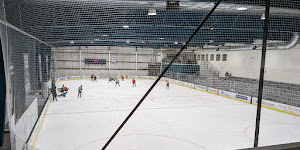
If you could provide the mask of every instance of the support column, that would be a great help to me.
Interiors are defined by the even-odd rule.
[[[160,73],[162,73],[162,69],[163,61],[163,53],[161,49],[161,62]]]
[[[137,52],[137,48],[136,46],[136,63],[135,61],[136,66],[135,70],[136,72],[136,76],[137,74],[137,64],[138,60],[137,59],[138,59]]]
[[[0,42],[0,78],[1,82],[0,89],[0,146],[3,146],[4,142],[4,134],[6,119],[6,101],[7,101],[6,97],[6,93],[7,93],[6,89],[5,66],[3,56],[2,46]]]
[[[79,46],[79,61],[80,73],[80,77],[82,74],[82,59],[81,48]]]
[[[109,76],[110,74],[111,67],[110,69],[111,65],[110,67],[111,63],[111,58],[110,49],[110,45],[108,50],[109,56],[108,55],[109,59],[108,57],[109,65],[108,63]]]

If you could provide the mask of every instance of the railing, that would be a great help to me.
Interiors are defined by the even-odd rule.
[[[219,72],[217,68],[212,64],[211,65],[210,61],[202,61],[201,60],[200,65],[203,66],[203,64],[210,73],[215,75],[219,77]],[[201,71],[201,68],[200,69]]]
[[[200,73],[201,71],[192,75],[188,75],[183,73],[180,73],[168,72],[165,77],[166,77],[187,82],[197,84],[214,88],[238,93],[255,97],[257,97],[258,86],[259,80],[251,79],[245,79],[241,78],[234,79],[237,77],[230,77],[226,80],[224,80],[224,78],[213,76],[211,75],[203,77]],[[284,83],[268,81],[265,81],[263,97],[265,99],[271,100],[272,101],[299,107],[300,103],[298,99],[300,92],[298,89],[300,89],[300,85],[285,85]]]
[[[257,80],[251,85],[250,85],[243,90],[243,93],[247,93],[250,89],[253,90],[252,88],[258,84],[259,82],[259,80]],[[251,92],[251,91],[250,90],[250,92]]]

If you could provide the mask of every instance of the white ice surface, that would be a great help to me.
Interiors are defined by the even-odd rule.
[[[170,89],[165,89],[165,82],[159,82],[158,84],[148,96],[139,108],[107,148],[109,150],[200,150],[205,149],[216,150],[237,149],[253,147],[253,142],[255,126],[256,106],[181,86],[170,84]],[[101,149],[108,140],[152,84],[155,80],[137,80],[137,86],[133,87],[130,79],[120,82],[121,87],[116,87],[114,82],[108,84],[107,80],[100,80],[96,83],[88,80],[77,80],[60,82],[57,87],[64,85],[70,88],[66,98],[58,97],[58,101],[51,103],[35,147],[41,150],[92,150]],[[259,146],[296,142],[300,142],[300,117],[295,116],[263,108],[262,111]],[[82,98],[77,98],[77,90],[80,85],[83,85],[83,91]]]

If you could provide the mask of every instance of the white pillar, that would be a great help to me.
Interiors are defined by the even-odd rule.
[[[79,63],[80,71],[80,75],[82,75],[82,68],[81,70],[82,66],[82,60],[81,62],[82,59],[81,50],[79,50]]]
[[[163,61],[162,63],[163,59],[163,53],[161,49],[161,74],[163,70],[162,69]]]
[[[109,62],[108,66],[109,70],[109,76],[110,74],[110,68],[111,60],[110,47],[109,48],[108,52],[109,50],[109,59],[108,57]]]
[[[235,93],[235,81],[233,81],[233,89]]]
[[[136,48],[136,69],[135,70],[136,70],[136,73],[137,73],[137,62],[138,62],[138,55],[137,55],[138,53],[137,53],[137,48]],[[137,75],[137,74],[136,74]]]

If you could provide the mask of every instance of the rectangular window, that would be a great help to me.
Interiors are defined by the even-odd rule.
[[[205,59],[205,55],[203,53],[201,56],[201,60],[204,61]]]
[[[214,54],[211,54],[210,57],[210,61],[214,61]]]
[[[208,54],[206,54],[206,61],[208,61]]]
[[[227,61],[227,54],[223,54],[222,61]]]
[[[198,60],[200,60],[200,56],[201,56],[199,53],[197,61]]]
[[[216,54],[216,61],[220,61],[220,54]]]

